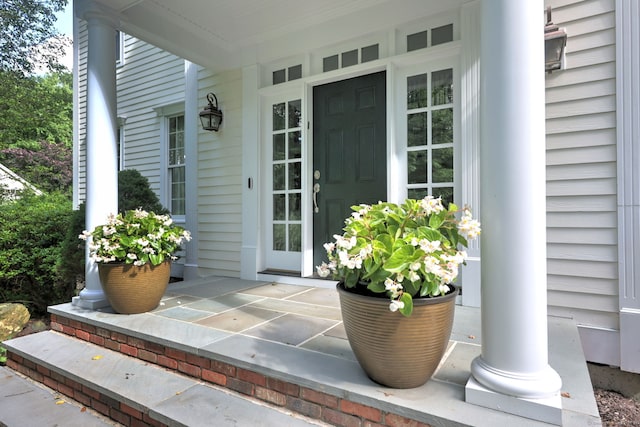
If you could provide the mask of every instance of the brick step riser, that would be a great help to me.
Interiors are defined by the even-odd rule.
[[[310,418],[338,426],[394,427],[399,426],[428,427],[428,424],[393,413],[384,411],[339,397],[275,378],[221,361],[214,360],[103,328],[52,314],[51,319],[51,328],[56,331],[94,344],[165,368],[242,394],[278,407],[284,408]],[[163,424],[149,424],[154,426]]]
[[[9,352],[7,362],[8,367],[54,390],[63,395],[80,403],[86,407],[94,410],[116,422],[128,427],[167,427],[166,425],[150,417],[148,408],[144,408],[142,412],[124,403],[103,394],[97,390],[81,384],[70,378],[66,377],[62,374],[13,353]]]

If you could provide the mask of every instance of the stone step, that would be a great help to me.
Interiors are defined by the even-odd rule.
[[[294,426],[327,425],[305,419],[298,415],[230,392],[117,352],[52,331],[47,331],[10,340],[3,343],[9,354],[7,366],[20,372],[124,425],[179,426]]]

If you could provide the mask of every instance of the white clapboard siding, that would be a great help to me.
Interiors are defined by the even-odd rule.
[[[207,132],[200,130],[199,139],[198,162],[199,264],[200,273],[239,277],[240,273],[240,256],[242,237],[242,104],[242,74],[240,70],[229,71],[213,75],[204,69],[199,74],[199,91],[203,108],[206,93],[212,92],[216,94],[218,104],[224,115],[223,124],[219,132]]]
[[[158,195],[163,202],[167,202],[167,195],[162,193],[163,182],[166,178],[166,171],[162,170],[167,153],[163,152],[161,129],[161,122],[165,118],[159,116],[155,109],[184,102],[184,60],[130,36],[125,36],[124,45],[124,64],[117,69],[118,116],[126,117],[124,128],[124,168],[137,170],[149,180],[151,187]]]
[[[619,328],[618,311],[616,138],[615,57],[615,0],[547,0],[545,4],[553,8],[553,22],[567,30],[567,69],[546,75],[547,95],[546,123],[547,131],[547,236],[548,302],[550,314],[574,318],[578,325],[615,330]]]

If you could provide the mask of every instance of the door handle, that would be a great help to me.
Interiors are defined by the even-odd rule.
[[[319,209],[317,201],[317,195],[320,191],[320,187],[319,183],[315,183],[313,187],[313,196],[314,212],[317,213],[319,212]]]

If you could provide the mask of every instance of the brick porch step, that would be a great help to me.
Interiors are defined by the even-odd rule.
[[[129,356],[53,331],[47,331],[14,339],[3,343],[9,354],[8,367],[22,373],[126,426],[224,426],[228,425],[267,426],[295,426],[326,425],[315,421],[310,421],[282,408],[274,407],[262,402],[248,398]]]

